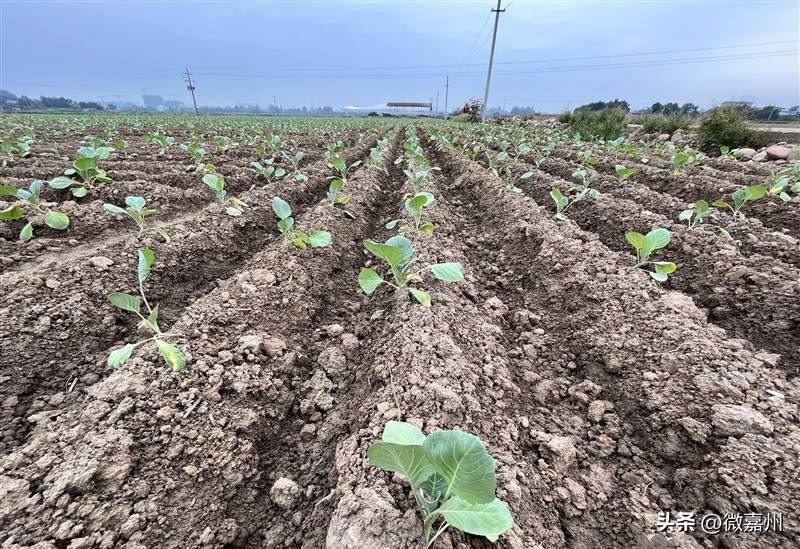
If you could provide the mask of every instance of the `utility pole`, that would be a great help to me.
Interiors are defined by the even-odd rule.
[[[187,68],[185,72],[187,79],[188,83],[187,88],[191,93],[196,114],[199,116],[199,112],[196,101],[195,95],[195,91],[196,87],[194,85],[192,81],[191,76]]]
[[[273,100],[275,111],[275,116],[279,115],[278,114],[278,108],[277,104],[276,97],[277,96],[273,95]]]
[[[449,76],[447,76],[446,79],[446,85],[445,110],[445,119],[447,119],[449,115],[448,106],[449,83]]]
[[[439,112],[438,109],[439,93],[441,92],[437,91],[436,100],[436,107],[437,117]]]
[[[499,18],[500,13],[506,11],[500,9],[501,4],[501,0],[498,0],[497,7],[498,8],[491,10],[496,13],[496,17],[494,27],[493,39],[491,48],[490,59],[488,70],[486,87],[481,118],[481,122],[485,124],[486,116],[486,111],[488,107],[488,102],[490,85],[493,62]]]

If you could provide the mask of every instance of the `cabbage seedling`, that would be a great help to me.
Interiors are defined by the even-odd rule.
[[[50,227],[57,230],[63,230],[67,228],[69,224],[69,219],[66,214],[49,209],[42,209],[40,202],[40,195],[42,186],[42,182],[38,180],[33,182],[28,190],[24,189],[18,189],[12,186],[0,186],[0,196],[11,196],[21,200],[22,205],[33,208],[36,213],[45,215],[45,224]],[[0,212],[0,219],[7,220],[14,220],[24,217],[24,212],[19,204],[14,204]],[[27,241],[31,239],[33,235],[33,222],[29,221],[23,228],[20,233],[20,240]]]
[[[284,238],[283,247],[287,246],[290,242],[302,250],[306,250],[308,245],[317,248],[325,247],[329,245],[331,241],[331,235],[329,232],[318,230],[309,235],[298,230],[293,229],[294,221],[290,205],[286,201],[276,196],[272,199],[272,208],[279,221],[277,225],[281,232]]]
[[[328,179],[340,178],[342,181],[346,182],[346,177],[348,172],[361,164],[361,159],[348,166],[347,167],[345,159],[337,154],[330,158],[329,166],[334,168],[337,172],[337,175],[328,177]]]
[[[457,430],[440,430],[426,437],[418,428],[408,423],[391,421],[385,426],[381,442],[371,444],[366,455],[373,465],[383,470],[402,474],[408,479],[423,522],[423,533],[426,549],[431,548],[438,537],[450,526],[470,534],[484,536],[492,542],[513,526],[513,518],[506,504],[495,496],[497,481],[492,458],[479,437]]]
[[[776,195],[785,202],[792,201],[787,191],[795,193],[800,192],[800,181],[791,186],[793,176],[800,175],[800,162],[795,164],[794,168],[788,168],[776,173],[769,169],[769,182],[770,184],[768,192],[772,195]]]
[[[263,166],[258,162],[252,162],[251,165],[256,169],[257,173],[266,179],[268,184],[272,182],[272,180],[284,176],[286,172],[282,167],[277,167],[273,165],[274,161],[274,158],[270,158],[266,160],[267,166]]]
[[[421,225],[421,217],[423,208],[431,204],[435,201],[433,194],[426,192],[420,192],[405,200],[405,209],[411,213],[413,217],[416,230],[426,233],[432,233],[434,230],[434,224],[429,222]],[[391,221],[386,224],[386,229],[392,229],[403,220],[397,219]]]
[[[673,174],[675,175],[679,174],[680,170],[685,164],[689,163],[690,159],[689,155],[685,153],[679,153],[672,156],[671,160],[673,164]]]
[[[247,207],[246,203],[234,197],[226,198],[227,192],[224,188],[224,179],[223,175],[207,174],[203,178],[203,182],[213,190],[220,204],[224,207],[227,214],[236,217],[242,215],[241,207]],[[225,206],[230,203],[234,206]]]
[[[104,203],[104,208],[114,213],[127,215],[132,218],[139,228],[139,235],[141,236],[145,229],[144,217],[157,214],[159,210],[144,210],[146,201],[143,197],[129,196],[125,200],[127,208],[122,208],[109,203]],[[162,228],[154,228],[153,230],[157,233],[168,243],[171,239],[166,231]]]
[[[213,137],[213,139],[217,145],[217,152],[225,152],[234,148],[238,147],[238,143],[231,138],[227,136],[218,136]]]
[[[350,199],[350,197],[345,195],[341,196],[337,196],[337,192],[344,184],[344,180],[336,178],[332,180],[330,184],[329,189],[327,192],[327,196],[330,201],[330,206],[335,208],[338,206],[346,204]],[[355,219],[355,215],[351,212],[347,210],[341,210],[346,216],[352,219]]]
[[[581,201],[588,196],[593,197],[599,196],[600,192],[589,185],[596,179],[596,174],[587,175],[586,170],[578,170],[571,175],[582,182],[582,188],[573,187],[567,190],[567,196],[563,195],[558,188],[553,188],[549,193],[556,205],[556,210],[555,218],[564,221],[566,220],[565,211],[574,204]],[[576,194],[572,195],[569,194],[577,190],[581,191]]]
[[[111,152],[111,148],[101,147],[96,149],[88,147],[82,147],[77,152],[77,157],[74,161],[72,166],[63,173],[66,175],[57,177],[49,182],[50,187],[57,189],[63,189],[76,185],[71,191],[75,197],[83,197],[87,195],[89,189],[93,189],[96,182],[113,183],[113,179],[109,178],[104,170],[100,169],[98,165],[100,161],[109,157]],[[77,175],[83,180],[79,182],[65,176]]]
[[[117,139],[114,143],[116,147],[121,153],[121,158],[126,159],[129,157],[128,150],[129,144],[126,140],[122,139]]]
[[[522,189],[516,185],[518,181],[530,178],[534,173],[530,171],[524,173],[520,175],[516,175],[511,171],[509,167],[505,167],[505,173],[509,180],[509,182],[504,189],[506,190],[518,193],[522,193]]]
[[[679,216],[679,221],[688,221],[688,229],[691,230],[697,225],[703,222],[704,216],[709,212],[709,204],[703,200],[699,200],[692,205],[693,208],[682,211]]]
[[[762,185],[754,185],[746,188],[737,190],[731,195],[734,201],[733,206],[724,201],[716,201],[712,203],[713,206],[721,208],[729,208],[733,213],[734,219],[740,219],[747,222],[747,217],[741,211],[741,209],[747,201],[757,200],[763,197],[767,191],[766,187]]]
[[[369,240],[364,240],[364,245],[372,254],[388,263],[392,272],[394,283],[385,280],[371,268],[362,268],[358,278],[359,284],[363,291],[370,296],[380,284],[385,283],[395,288],[397,292],[410,292],[419,303],[426,307],[431,307],[431,297],[427,292],[408,286],[412,282],[420,282],[422,273],[427,270],[431,271],[437,279],[447,282],[458,282],[463,280],[463,266],[459,263],[442,263],[430,265],[412,272],[411,268],[417,259],[413,257],[414,251],[411,243],[405,236],[397,235],[389,239],[384,243],[380,243]]]
[[[195,163],[196,164],[186,166],[186,171],[194,170],[199,171],[205,168],[205,165],[202,161],[206,151],[198,145],[200,144],[193,142],[189,144],[180,144],[180,148],[185,151],[191,156]]]
[[[116,368],[123,364],[129,358],[136,347],[150,341],[154,341],[166,363],[175,372],[179,372],[184,368],[186,360],[184,355],[178,348],[167,341],[176,335],[162,332],[157,322],[159,309],[158,305],[152,308],[146,298],[142,285],[149,275],[151,267],[154,261],[154,253],[149,249],[141,247],[138,251],[138,277],[140,297],[122,293],[113,293],[108,296],[109,301],[118,308],[135,313],[154,333],[153,337],[134,343],[128,343],[121,348],[111,352],[107,360],[108,367]],[[142,303],[146,307],[146,318],[142,313]]]
[[[654,267],[654,271],[647,271],[654,280],[661,282],[666,281],[669,274],[673,273],[677,268],[677,264],[670,262],[660,262],[650,261],[650,256],[653,251],[663,248],[670,243],[671,236],[669,230],[662,228],[657,228],[644,235],[637,232],[629,232],[624,235],[629,243],[636,249],[637,255],[637,263],[636,267],[643,268],[648,264]]]
[[[619,164],[615,166],[615,169],[620,183],[624,182],[627,179],[638,172],[640,169],[635,167],[631,168],[627,168],[623,165]]]

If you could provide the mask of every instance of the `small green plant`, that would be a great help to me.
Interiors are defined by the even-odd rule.
[[[646,235],[636,232],[627,232],[625,236],[629,243],[636,249],[637,255],[637,263],[636,267],[646,270],[652,278],[659,282],[663,282],[667,280],[669,274],[673,273],[677,268],[677,264],[670,262],[659,262],[651,261],[650,257],[653,251],[666,247],[669,243],[671,239],[671,233],[666,229],[662,228],[658,228],[651,231]],[[652,272],[643,268],[649,264],[655,269]]]
[[[120,152],[121,158],[125,159],[129,158],[128,150],[129,148],[129,144],[127,140],[122,139],[118,139],[113,143]]]
[[[144,210],[146,202],[145,198],[134,196],[129,196],[125,198],[126,208],[122,208],[109,203],[104,203],[104,208],[114,213],[128,215],[136,223],[139,228],[139,235],[141,236],[145,229],[145,224],[144,219],[145,217],[159,213],[159,210]],[[153,230],[161,236],[166,242],[170,242],[171,239],[166,231],[162,228],[154,228]]]
[[[381,442],[372,444],[367,451],[368,458],[373,465],[383,470],[403,474],[408,480],[423,521],[423,533],[426,549],[431,548],[438,537],[450,526],[470,534],[484,536],[493,541],[513,526],[513,518],[506,504],[495,496],[497,482],[492,459],[479,437],[457,430],[444,430],[435,432],[426,437],[420,429],[408,423],[391,421],[385,426]]]
[[[29,189],[18,189],[12,186],[0,186],[0,196],[10,196],[19,199],[23,205],[32,208],[36,214],[45,214],[44,222],[48,226],[57,230],[63,230],[67,228],[69,224],[69,219],[67,215],[63,213],[49,209],[42,209],[40,202],[40,195],[42,187],[42,182],[38,180],[32,183]],[[0,219],[7,220],[14,220],[22,218],[25,214],[20,204],[13,204],[0,212]],[[21,230],[19,238],[23,241],[29,241],[33,236],[33,222],[29,221]]]
[[[508,166],[505,169],[505,173],[509,181],[505,188],[505,190],[514,192],[518,193],[522,193],[522,189],[517,186],[517,182],[526,179],[530,178],[534,173],[530,171],[524,173],[520,175],[515,175]]]
[[[289,160],[292,165],[294,172],[294,179],[297,181],[307,181],[308,177],[304,174],[299,171],[299,166],[300,162],[305,156],[302,151],[298,151],[292,156],[290,156],[284,152],[281,153],[285,158]]]
[[[624,165],[618,164],[615,166],[615,170],[618,176],[618,182],[621,183],[639,171],[639,168],[634,167],[630,168],[626,168]]]
[[[169,147],[173,145],[175,141],[174,137],[167,136],[160,131],[155,132],[150,134],[150,142],[158,144],[160,148],[159,152],[159,156],[163,156],[165,154]]]
[[[265,160],[266,166],[262,166],[259,162],[253,162],[250,164],[254,167],[258,174],[266,179],[268,184],[272,182],[273,180],[284,176],[287,172],[281,167],[273,165],[274,159],[270,158]]]
[[[338,178],[346,183],[347,173],[352,169],[360,165],[361,163],[361,159],[348,166],[344,158],[337,154],[330,158],[329,162],[329,166],[335,168],[337,175],[328,177],[329,179]]]
[[[338,191],[344,184],[344,180],[337,178],[331,181],[327,194],[331,207],[343,206],[345,204],[350,201],[350,197],[345,195],[341,196],[337,196]],[[355,215],[351,212],[347,210],[341,210],[346,216],[352,219],[355,219]]]
[[[370,296],[380,284],[385,283],[395,288],[397,292],[410,292],[419,303],[426,307],[431,306],[431,296],[426,292],[409,286],[410,282],[421,282],[421,274],[427,270],[431,271],[437,279],[447,282],[457,282],[463,280],[463,266],[459,263],[442,263],[430,265],[412,272],[411,268],[417,260],[413,257],[414,251],[411,243],[405,236],[397,235],[389,239],[384,243],[380,243],[369,240],[364,240],[364,245],[372,254],[388,263],[392,272],[394,283],[385,280],[371,268],[362,268],[358,278],[359,284],[363,291]]]
[[[13,162],[15,155],[21,158],[27,157],[30,153],[30,146],[32,140],[24,137],[16,139],[10,136],[0,141],[0,149],[7,158],[3,159],[2,167],[6,167],[9,162]]]
[[[424,233],[432,233],[435,227],[431,222],[421,224],[421,217],[423,208],[435,202],[433,194],[426,192],[420,192],[405,200],[405,209],[413,215],[415,229]],[[386,229],[392,229],[403,220],[397,219],[391,221],[386,224]]]
[[[486,157],[486,161],[479,161],[479,163],[485,166],[497,177],[499,177],[499,173],[495,165],[499,162],[506,160],[508,158],[508,154],[504,151],[500,152],[494,157],[491,156],[488,151],[483,151]]]
[[[227,136],[218,135],[213,137],[214,142],[217,144],[217,152],[225,152],[232,149],[236,148],[239,144],[231,138]]]
[[[83,197],[87,195],[89,189],[93,189],[96,182],[113,183],[112,179],[108,177],[105,171],[99,168],[99,162],[110,156],[111,149],[104,147],[97,148],[81,147],[77,152],[77,157],[74,161],[72,166],[65,171],[63,176],[57,177],[49,182],[50,187],[57,189],[64,189],[76,185],[71,191],[74,197]],[[82,181],[76,181],[66,176],[78,175]]]
[[[220,204],[224,207],[227,214],[234,217],[240,216],[243,212],[241,208],[248,207],[246,203],[234,197],[227,197],[227,193],[223,176],[209,173],[203,177],[203,182],[213,190]],[[233,206],[227,205],[228,204],[233,204]]]
[[[733,206],[724,201],[716,201],[711,204],[719,208],[727,208],[731,210],[735,219],[739,219],[743,221],[747,221],[747,217],[740,211],[746,202],[760,199],[766,194],[767,188],[762,185],[753,185],[746,188],[737,190],[731,195],[734,202]]]
[[[768,191],[772,196],[776,195],[785,202],[792,201],[789,192],[795,193],[800,193],[800,162],[796,162],[794,166],[775,173],[773,170],[769,170],[769,187]]]
[[[736,148],[731,149],[727,146],[723,145],[720,148],[720,156],[723,158],[731,158],[738,159],[742,156],[740,150]]]
[[[194,165],[189,165],[185,168],[187,172],[192,170],[199,171],[203,170],[207,165],[202,162],[206,151],[198,145],[200,144],[193,142],[188,144],[180,144],[180,148],[189,154],[194,161]]]
[[[277,225],[284,237],[283,246],[287,246],[290,242],[302,250],[306,250],[308,245],[317,248],[325,247],[329,245],[331,241],[331,234],[325,231],[315,230],[310,236],[298,230],[293,229],[294,221],[290,205],[286,201],[276,196],[272,199],[272,208],[279,221]]]
[[[709,210],[709,206],[707,202],[703,200],[699,200],[692,204],[691,209],[684,210],[680,213],[679,218],[680,221],[687,221],[689,230],[693,229],[694,227],[703,222],[703,219]]]
[[[678,175],[682,167],[690,162],[690,155],[683,153],[677,153],[670,158],[673,164],[673,175]]]
[[[138,251],[138,277],[140,297],[124,293],[113,293],[108,296],[109,301],[118,308],[135,313],[154,333],[153,337],[134,343],[128,343],[121,348],[111,352],[107,361],[108,367],[117,368],[129,359],[135,348],[150,341],[154,341],[168,366],[175,372],[181,371],[185,366],[186,360],[184,354],[175,346],[167,341],[176,335],[162,332],[157,322],[159,310],[158,304],[152,308],[146,298],[143,288],[143,284],[149,275],[151,267],[154,261],[154,253],[149,249],[141,247]],[[146,307],[146,318],[142,313],[142,303]]]

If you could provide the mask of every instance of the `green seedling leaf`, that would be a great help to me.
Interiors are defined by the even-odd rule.
[[[166,243],[170,243],[171,242],[171,238],[166,231],[162,228],[155,228],[154,230],[163,238]]]
[[[291,208],[288,203],[279,197],[275,196],[272,201],[272,208],[277,217],[282,220],[287,218],[291,216],[292,212]]]
[[[732,239],[732,237],[729,232],[725,229],[721,227],[717,227],[719,231],[720,235],[726,238]]]
[[[491,540],[495,539],[513,526],[513,519],[510,512],[505,504],[496,498],[489,503],[477,504],[469,503],[455,496],[443,503],[439,510],[447,522],[458,529],[471,534],[485,536]]]
[[[0,211],[0,219],[9,220],[13,220],[21,218],[25,215],[22,210],[18,205],[14,205],[9,207],[4,210]]]
[[[76,187],[78,188],[73,188],[71,192],[75,197],[80,198],[84,197],[87,195],[88,191],[85,187]]]
[[[285,234],[294,226],[294,220],[291,216],[286,218],[282,219],[277,223],[278,228]]]
[[[431,307],[431,296],[426,292],[413,288],[408,288],[409,292],[414,296],[417,301],[425,307]]]
[[[163,340],[157,339],[156,342],[159,350],[167,365],[175,372],[181,371],[185,366],[185,357],[179,349]]]
[[[371,444],[368,450],[367,457],[374,466],[387,471],[397,472],[407,477],[412,486],[416,487],[437,471],[426,457],[426,453],[422,445],[406,445],[384,442]]]
[[[328,246],[331,242],[331,235],[329,232],[317,230],[312,233],[309,238],[309,242],[313,247],[317,248],[324,247]]]
[[[154,261],[154,254],[152,250],[145,248],[140,248],[138,251],[139,262],[138,260],[138,273],[139,283],[142,284],[146,280],[149,275],[151,267]]]
[[[226,213],[230,216],[235,217],[241,216],[243,212],[240,209],[230,206],[226,207],[225,208]]]
[[[404,256],[402,263],[407,263],[412,257],[414,252],[412,243],[405,237],[401,235],[397,235],[388,239],[386,242],[387,245],[392,246],[401,250]]]
[[[762,198],[766,194],[767,190],[766,186],[758,185],[754,185],[744,189],[744,195],[747,200],[756,200]]]
[[[628,241],[635,249],[640,250],[647,248],[647,240],[645,236],[640,233],[636,232],[628,232],[624,235]]]
[[[123,293],[111,293],[108,298],[110,302],[118,308],[136,313],[139,313],[141,308],[141,302],[139,297]]]
[[[712,205],[716,207],[725,208],[729,207],[729,204],[723,201],[716,201],[712,202]]]
[[[107,203],[106,203],[102,206],[106,209],[114,213],[123,214],[127,214],[128,212],[124,209],[115,205]]]
[[[430,233],[434,232],[435,228],[434,224],[429,222],[424,224],[423,224],[418,228],[421,232],[430,234]]]
[[[359,284],[363,291],[369,295],[372,294],[379,285],[385,281],[373,270],[369,268],[362,268],[359,275],[358,280]]]
[[[405,445],[421,445],[426,437],[419,428],[407,422],[390,421],[386,423],[382,437],[383,442]]]
[[[428,266],[437,279],[449,282],[457,282],[464,279],[463,270],[463,266],[459,263],[442,263],[438,264],[435,264]]]
[[[369,240],[364,240],[364,246],[377,257],[386,261],[393,268],[402,264],[405,260],[405,255],[402,249],[387,243],[385,244],[376,242]]]
[[[648,273],[651,277],[657,281],[661,282],[665,282],[668,278],[668,275],[665,273],[648,271]]]
[[[401,220],[399,219],[395,219],[397,220],[393,220],[387,223],[385,226],[386,229],[394,229]]]
[[[24,198],[18,194],[18,188],[11,186],[0,186],[0,196],[10,196]]]
[[[484,445],[477,436],[459,431],[438,431],[428,436],[423,443],[426,455],[435,468],[448,482],[450,493],[469,503],[490,503],[495,500],[496,480],[493,462]]]
[[[141,197],[132,196],[128,196],[125,200],[126,204],[135,210],[143,210],[146,203],[145,199]],[[157,213],[157,210],[155,210],[151,213]]]
[[[668,262],[653,262],[651,263],[654,267],[656,272],[659,273],[670,274],[676,271],[677,267],[676,263]]]
[[[60,212],[48,210],[45,216],[45,223],[50,227],[57,230],[62,230],[66,229],[69,225],[69,220],[68,216]]]
[[[20,240],[27,241],[31,239],[33,235],[33,226],[32,222],[28,222],[23,228],[20,233]]]
[[[659,228],[650,232],[646,235],[647,249],[651,250],[655,250],[663,248],[669,244],[671,236],[668,230],[663,228]]]
[[[424,482],[420,484],[420,488],[434,500],[439,501],[446,493],[448,488],[448,484],[445,478],[438,473],[435,473],[429,477]]]
[[[130,343],[119,349],[112,351],[107,360],[108,367],[115,369],[117,368],[130,358],[131,355],[136,346],[135,344],[130,344]]]
[[[64,189],[70,186],[76,182],[71,179],[64,176],[60,176],[55,178],[49,182],[49,187],[57,189]]]

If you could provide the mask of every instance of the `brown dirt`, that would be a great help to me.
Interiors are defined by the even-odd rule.
[[[740,185],[720,180],[729,172],[721,165],[715,178],[698,172],[678,180],[646,168],[621,187],[607,168],[599,168],[601,196],[576,205],[568,222],[556,222],[547,194],[552,186],[571,186],[576,159],[553,157],[515,194],[502,190],[506,183],[457,152],[424,151],[441,168],[427,189],[438,198],[427,214],[437,230],[431,235],[409,233],[422,264],[457,260],[465,266],[466,281],[450,285],[425,277],[434,304],[429,310],[384,288],[367,297],[356,283],[359,269],[372,263],[361,241],[388,238],[385,222],[403,215],[404,174],[392,161],[402,153],[402,130],[380,169],[359,166],[344,187],[355,221],[328,206],[324,148],[331,136],[307,140],[307,182],[279,181],[264,189],[248,165],[256,155],[243,145],[215,163],[235,194],[251,206],[241,218],[228,218],[181,155],[158,157],[151,147],[136,145],[136,162],[114,161],[115,183],[71,204],[68,192],[45,189],[43,198],[70,212],[74,224],[64,233],[38,228],[30,243],[18,243],[19,222],[0,225],[3,263],[0,342],[0,543],[4,547],[74,548],[421,547],[420,526],[406,483],[370,465],[365,454],[390,419],[413,422],[427,431],[458,428],[479,435],[496,461],[499,497],[508,503],[517,524],[495,544],[501,548],[739,548],[739,543],[721,535],[655,532],[658,511],[784,513],[784,533],[757,533],[741,547],[799,548],[797,525],[800,400],[800,275],[797,226],[787,221],[800,205],[758,209],[756,228],[732,226],[718,213],[708,223],[729,227],[736,241],[724,241],[708,228],[687,231],[676,214],[702,190]],[[109,292],[136,290],[136,247],[151,246],[157,257],[145,289],[189,359],[185,371],[173,375],[149,344],[116,372],[104,364],[109,351],[136,337],[136,322],[107,302]],[[662,253],[681,266],[666,285],[637,269],[623,232],[667,226],[674,240]],[[292,204],[297,229],[331,231],[332,246],[305,252],[283,247],[269,201],[277,194]],[[174,240],[164,244],[154,233],[138,238],[131,221],[102,210],[103,201],[121,202],[127,194],[142,194],[163,212],[149,221],[167,229]],[[60,174],[64,162],[40,155],[46,146],[2,173],[3,182],[22,184]],[[486,540],[453,532],[441,536],[436,548],[490,547]],[[385,129],[350,147],[343,154],[349,162],[365,158]],[[297,487],[277,495],[272,489],[282,477]],[[735,172],[749,182],[764,175]]]

